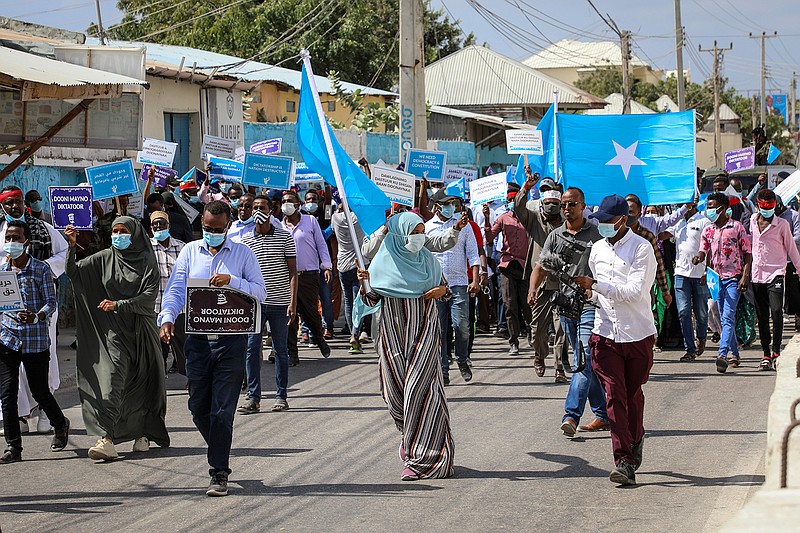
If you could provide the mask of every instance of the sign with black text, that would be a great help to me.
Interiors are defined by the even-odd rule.
[[[186,308],[186,334],[226,335],[243,334],[256,334],[261,332],[261,306],[255,298],[245,292],[226,287],[217,287],[209,286],[209,281],[204,279],[189,279],[187,285]]]

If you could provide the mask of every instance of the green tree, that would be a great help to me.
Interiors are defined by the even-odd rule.
[[[113,39],[142,41],[187,46],[297,69],[296,55],[303,46],[310,49],[316,72],[338,71],[343,80],[389,90],[396,81],[398,73],[398,46],[399,9],[397,0],[352,0],[345,2],[334,0],[168,0],[157,2],[150,0],[118,0],[118,8],[125,14],[121,22],[108,28],[107,32]],[[461,37],[457,21],[452,21],[440,10],[432,10],[426,0],[425,5],[425,44],[426,60],[433,61],[474,42],[474,35]],[[96,35],[96,28],[91,26],[88,33]]]

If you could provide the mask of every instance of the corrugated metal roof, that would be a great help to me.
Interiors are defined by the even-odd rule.
[[[656,103],[659,110],[667,109],[671,112],[679,112],[679,106],[667,95],[662,95],[657,99]]]
[[[524,60],[523,63],[533,68],[539,69],[562,68],[580,68],[604,66],[621,66],[621,48],[618,43],[607,41],[586,42],[563,39]],[[632,54],[631,67],[649,66],[635,55]]]
[[[481,114],[459,109],[450,108],[437,105],[430,105],[430,112],[453,117],[496,125],[510,129],[535,129],[535,126],[529,124],[508,122],[502,118],[489,115]]]
[[[87,85],[149,85],[145,81],[105,71],[89,68],[3,47],[0,47],[0,72],[13,78],[48,85],[55,85],[65,87]]]
[[[740,116],[736,113],[726,104],[722,103],[719,108],[719,113],[721,121],[739,121],[741,120]],[[711,120],[713,121],[714,117],[712,116]]]
[[[146,48],[146,64],[149,69],[166,68],[175,73],[180,66],[183,73],[190,73],[195,62],[196,66],[195,73],[209,77],[213,72],[217,76],[228,76],[250,82],[273,81],[300,90],[302,80],[300,71],[253,61],[249,61],[233,56],[187,47],[152,43],[121,41],[112,40],[109,44],[121,46],[142,46]],[[346,90],[352,92],[358,89],[365,95],[397,96],[395,93],[342,81],[342,87]],[[318,90],[322,93],[329,93],[334,90],[327,77],[315,75]],[[88,38],[86,44],[99,44],[98,39]]]
[[[610,104],[602,109],[594,109],[586,110],[583,114],[592,115],[607,115],[622,114],[623,108],[623,96],[619,93],[613,93],[604,99]],[[631,114],[652,114],[656,112],[648,107],[633,100],[631,100]]]
[[[604,106],[606,101],[533,69],[519,62],[484,47],[473,45],[445,57],[427,66],[425,72],[426,97],[433,104],[448,106],[487,105],[541,106],[552,104],[554,89],[559,90],[559,103],[579,108]]]

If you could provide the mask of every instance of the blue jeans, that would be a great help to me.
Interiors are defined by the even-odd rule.
[[[583,413],[587,399],[596,418],[604,422],[608,422],[606,400],[604,390],[593,370],[589,345],[589,339],[594,324],[595,308],[589,307],[583,310],[579,322],[562,317],[560,319],[562,327],[574,353],[573,367],[577,368],[579,360],[579,347],[578,340],[582,342],[585,361],[585,366],[582,371],[573,374],[568,393],[565,402],[565,414],[562,422],[567,418],[571,418],[578,424]]]
[[[334,326],[334,309],[332,299],[332,284],[325,282],[324,271],[320,271],[320,284],[319,295],[322,311],[322,318],[323,328],[333,330]]]
[[[207,457],[211,475],[220,471],[230,472],[229,461],[233,430],[233,420],[245,370],[245,352],[247,347],[248,335],[237,335],[221,336],[216,340],[209,340],[203,335],[188,335],[185,345],[186,367],[189,390],[188,406],[195,424],[208,446]]]
[[[737,307],[740,294],[738,287],[740,276],[732,278],[720,280],[720,290],[718,300],[718,306],[720,314],[722,331],[719,346],[719,357],[726,357],[729,352],[735,357],[739,357],[738,345],[735,330],[735,320]]]
[[[456,359],[459,364],[466,364],[468,354],[469,338],[468,301],[467,286],[451,286],[452,296],[447,302],[436,301],[439,318],[441,337],[441,356],[443,372],[447,373],[449,368],[448,360],[449,328],[451,324],[455,332],[455,339],[454,350]]]
[[[709,294],[706,284],[701,282],[702,278],[692,278],[679,275],[675,275],[675,296],[681,329],[684,339],[685,350],[689,353],[696,353],[695,334],[692,327],[692,312],[694,310],[697,340],[702,340],[706,338],[708,323],[708,300]]]
[[[339,271],[339,276],[342,287],[346,322],[351,334],[357,337],[360,333],[360,329],[361,323],[354,328],[352,321],[353,304],[360,289],[360,284],[357,278],[357,268],[346,271]]]
[[[288,306],[262,305],[262,333],[266,328],[266,324],[269,323],[272,341],[272,348],[276,354],[276,398],[286,399],[286,393],[288,381],[288,349],[287,345],[288,333],[288,321],[287,312]],[[262,334],[248,335],[248,340],[246,356],[247,398],[260,403],[262,395],[261,378],[262,346]]]

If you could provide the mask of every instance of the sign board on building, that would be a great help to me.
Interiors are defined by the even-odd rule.
[[[234,146],[244,146],[243,125],[242,96],[241,91],[229,91],[218,88],[207,88],[202,90],[201,97],[201,108],[203,115],[203,122],[204,133],[226,139],[234,142]],[[235,157],[232,153],[230,158]]]

